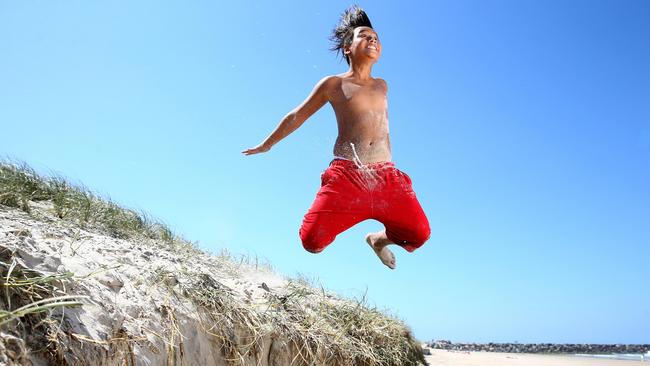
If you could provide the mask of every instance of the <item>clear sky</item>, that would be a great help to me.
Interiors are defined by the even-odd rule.
[[[227,250],[266,258],[279,272],[319,279],[326,288],[347,296],[367,296],[369,303],[403,318],[421,340],[448,339],[453,341],[635,343],[650,342],[650,85],[650,0],[556,0],[368,1],[360,4],[368,13],[383,43],[383,54],[372,74],[387,80],[393,157],[397,166],[408,173],[433,229],[430,241],[413,254],[397,249],[397,271],[386,269],[362,240],[366,232],[382,228],[378,222],[367,221],[340,235],[321,255],[304,252],[296,232],[320,185],[320,174],[330,162],[337,128],[331,106],[325,106],[295,132],[264,155],[244,156],[239,152],[262,141],[285,114],[300,103],[322,77],[347,71],[347,65],[328,50],[328,34],[349,1],[292,2],[150,1],[0,1],[0,155],[24,161],[43,173],[58,172],[128,207],[145,210],[168,223],[178,233],[211,251]]]

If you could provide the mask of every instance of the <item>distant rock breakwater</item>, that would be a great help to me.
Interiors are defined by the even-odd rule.
[[[622,354],[643,354],[650,351],[650,344],[627,345],[625,344],[563,344],[541,343],[536,344],[514,343],[454,343],[444,340],[439,340],[428,343],[429,348],[457,351],[490,352],[523,353],[542,353],[565,354],[609,354],[613,353]]]

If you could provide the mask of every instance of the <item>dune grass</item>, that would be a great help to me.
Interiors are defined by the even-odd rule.
[[[402,322],[369,305],[364,297],[357,299],[340,299],[322,289],[316,289],[300,282],[292,281],[287,284],[287,295],[272,297],[271,302],[278,311],[274,312],[274,322],[292,337],[303,352],[303,357],[311,362],[318,360],[332,360],[333,364],[354,365],[417,365],[424,362],[420,346]]]
[[[0,246],[0,338],[13,338],[20,352],[11,351],[8,355],[9,359],[20,364],[28,364],[26,344],[33,350],[46,350],[45,353],[50,361],[56,362],[56,355],[61,354],[58,336],[60,332],[60,320],[52,315],[56,312],[62,315],[66,308],[72,308],[81,306],[89,300],[89,296],[65,294],[66,284],[71,281],[73,274],[68,272],[54,275],[46,275],[22,266],[17,262],[12,251]],[[24,342],[30,338],[30,342]]]
[[[104,198],[83,186],[70,184],[66,179],[58,175],[46,177],[37,174],[31,167],[24,163],[0,161],[0,204],[21,209],[27,213],[31,212],[30,202],[48,201],[52,203],[54,212],[58,218],[77,223],[82,228],[98,229],[113,237],[124,239],[141,236],[156,240],[169,246],[187,249],[195,248],[196,245],[175,234],[168,226],[144,212],[140,212],[122,207],[108,198]]]
[[[72,277],[73,273],[66,273],[58,275],[44,275],[19,266],[12,256],[10,261],[1,260],[8,258],[9,253],[0,253],[0,275],[3,279],[0,284],[3,294],[0,312],[0,327],[30,314],[43,313],[55,308],[81,306],[81,300],[87,299],[87,296],[66,295],[64,291],[59,290],[54,284],[59,283]]]
[[[201,311],[199,315],[203,329],[216,338],[224,356],[235,364],[243,364],[245,359],[262,354],[263,342],[280,338],[289,341],[284,347],[286,353],[294,355],[290,365],[333,365],[346,366],[415,365],[426,364],[419,344],[402,322],[369,305],[365,299],[341,299],[321,288],[317,289],[301,280],[291,281],[278,293],[269,293],[268,301],[262,310],[237,298],[233,291],[207,274],[195,273],[188,276],[189,281],[181,282],[182,294],[194,302]]]

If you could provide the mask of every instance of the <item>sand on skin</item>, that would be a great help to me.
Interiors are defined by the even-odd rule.
[[[425,357],[431,366],[540,366],[630,366],[637,365],[641,366],[650,364],[645,362],[630,360],[616,360],[554,355],[526,354],[482,352],[472,352],[468,353],[460,352],[452,352],[444,350],[431,350],[432,354]]]

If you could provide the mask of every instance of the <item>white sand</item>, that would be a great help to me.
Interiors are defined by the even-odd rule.
[[[627,360],[613,360],[571,356],[528,354],[506,353],[480,352],[457,352],[442,350],[432,350],[432,355],[425,357],[431,366],[536,366],[629,366],[640,365],[638,366],[650,365],[650,363],[646,362]]]

